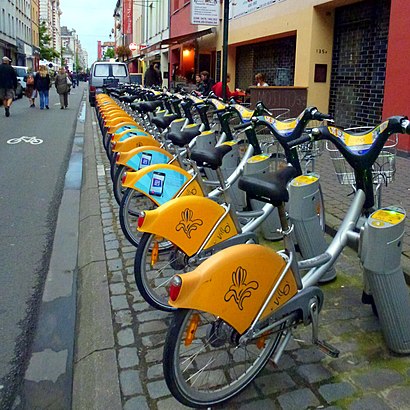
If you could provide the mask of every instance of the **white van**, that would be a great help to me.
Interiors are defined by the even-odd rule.
[[[28,70],[28,67],[22,66],[13,66],[17,74],[17,79],[19,80],[23,90],[24,91],[26,87],[26,82]]]
[[[130,83],[130,77],[127,65],[125,63],[121,62],[99,61],[101,62],[94,62],[90,68],[89,83],[89,101],[91,106],[95,106],[95,102],[96,94],[102,93],[105,87],[110,85],[115,86],[119,83]]]

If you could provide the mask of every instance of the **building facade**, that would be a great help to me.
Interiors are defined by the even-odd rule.
[[[33,37],[38,29],[38,1],[22,0],[14,0],[12,1],[4,1],[0,2],[0,57],[7,56],[11,59],[14,65],[28,66],[30,68],[35,68],[38,57],[38,44],[33,44]]]

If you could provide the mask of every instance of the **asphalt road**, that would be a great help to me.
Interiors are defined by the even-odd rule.
[[[12,395],[23,376],[35,330],[37,313],[45,279],[48,269],[58,211],[64,185],[64,179],[72,146],[78,111],[85,84],[81,83],[79,88],[73,89],[69,97],[69,108],[61,111],[55,89],[50,90],[50,110],[40,110],[38,98],[35,108],[30,108],[26,98],[14,102],[11,108],[11,115],[8,119],[4,115],[4,108],[0,106],[0,276],[0,407]],[[10,139],[23,137],[35,137],[43,141],[39,145],[24,141],[14,144],[7,143]]]

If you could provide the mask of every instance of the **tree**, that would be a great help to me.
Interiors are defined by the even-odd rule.
[[[114,48],[111,47],[109,48],[105,51],[103,58],[104,56],[104,59],[110,58],[114,58],[115,56],[115,52]]]
[[[47,32],[47,28],[45,22],[43,21],[40,26],[39,29],[39,41],[40,55],[41,59],[47,60],[50,61],[56,58],[60,57],[60,53],[57,52],[54,48],[50,47],[50,44],[51,38]]]

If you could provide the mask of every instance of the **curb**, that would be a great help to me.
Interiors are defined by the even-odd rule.
[[[76,344],[74,360],[73,394],[72,409],[89,409],[108,408],[113,410],[122,408],[118,377],[117,361],[114,346],[114,336],[108,287],[106,263],[104,249],[103,232],[99,202],[99,190],[94,143],[95,131],[94,127],[95,115],[92,109],[87,111],[84,140],[83,180],[80,202],[80,227],[79,238],[78,281]]]

